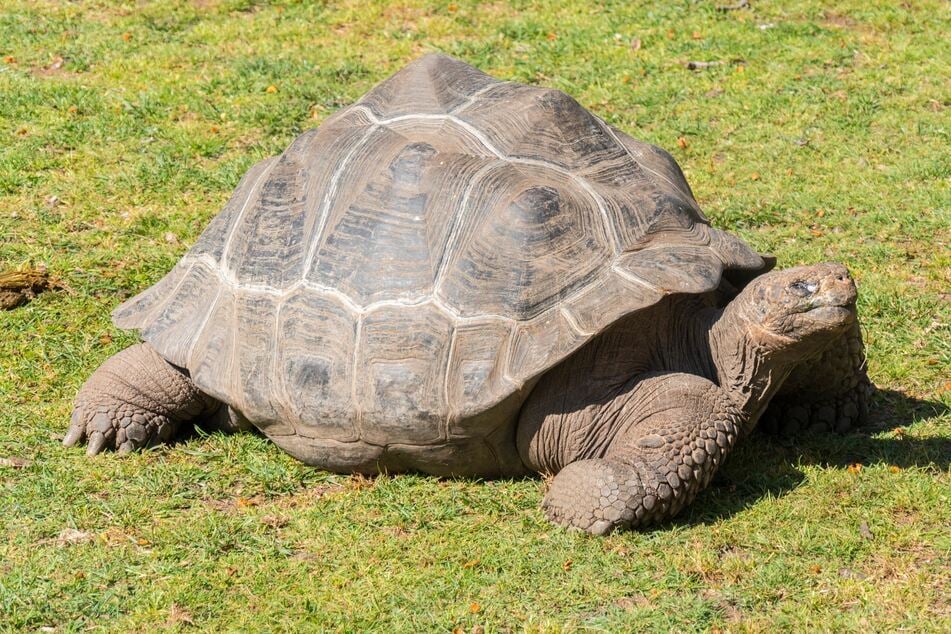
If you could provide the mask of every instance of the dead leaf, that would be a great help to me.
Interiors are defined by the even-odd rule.
[[[892,430],[892,433],[896,435],[897,438],[903,438],[906,434],[906,430],[902,427],[897,427]]]
[[[121,35],[123,40],[127,42],[131,40],[133,36],[132,36],[131,32],[126,32]]]
[[[639,51],[642,47],[642,42],[640,38],[633,38],[630,42],[630,49],[633,51]]]
[[[14,456],[12,457],[0,457],[0,467],[11,467],[17,469],[28,467],[32,465],[34,461],[19,457]]]
[[[462,567],[464,569],[469,569],[474,567],[480,563],[480,559],[473,559],[463,564]]]
[[[890,467],[889,465],[889,471],[894,474],[900,473],[901,472],[901,468],[895,465],[891,465]]]
[[[16,64],[17,60],[14,56],[8,55],[3,58],[3,61],[8,64]]]
[[[276,86],[272,84],[268,86],[265,90],[266,93],[271,94],[276,93],[278,90]]]
[[[111,334],[105,333],[99,337],[99,341],[101,345],[106,346],[112,343],[113,340]]]
[[[481,607],[479,603],[475,602],[472,602],[469,606],[469,611],[473,614],[477,613],[481,611]]]
[[[636,594],[629,596],[621,597],[614,602],[614,605],[626,611],[630,612],[635,610],[638,608],[644,608],[650,606],[651,602],[647,597],[642,594]]]
[[[546,37],[546,39],[550,41],[554,41],[558,38],[557,34],[553,32],[549,32]]]
[[[688,142],[685,137],[681,136],[677,138],[677,143],[680,148],[685,150],[689,146]]]
[[[269,527],[274,528],[279,528],[285,526],[289,523],[289,519],[285,517],[281,516],[273,515],[265,515],[260,518],[261,523]]]
[[[854,475],[859,473],[862,469],[863,464],[859,463],[852,463],[847,468],[847,472]]]
[[[357,491],[372,488],[376,485],[376,479],[372,476],[366,476],[362,474],[354,474],[345,482],[345,489]]]
[[[760,176],[758,172],[753,172],[750,176],[750,180],[756,181],[760,179]]]
[[[692,39],[696,40],[700,40],[704,38],[703,37],[702,34],[698,31],[694,31],[692,34]]]
[[[72,528],[67,528],[62,530],[58,536],[53,540],[57,545],[62,546],[82,543],[90,540],[94,538],[94,534],[92,533]]]
[[[183,624],[192,625],[194,624],[193,617],[189,611],[175,604],[173,604],[169,609],[169,613],[166,622],[167,625]]]
[[[821,566],[815,564],[809,567],[809,569],[811,573],[815,574],[819,574],[822,570]]]
[[[563,562],[562,566],[563,570],[567,572],[568,571],[572,568],[573,564],[573,560],[569,559]]]

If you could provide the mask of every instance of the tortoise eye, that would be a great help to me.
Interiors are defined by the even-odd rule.
[[[800,296],[804,296],[812,294],[818,289],[818,285],[812,282],[801,281],[797,281],[790,284],[790,289]]]

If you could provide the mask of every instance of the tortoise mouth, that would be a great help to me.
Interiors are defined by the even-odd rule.
[[[828,305],[816,307],[805,312],[809,317],[815,321],[829,323],[831,324],[836,323],[850,322],[855,316],[855,305],[853,303],[842,305]]]
[[[802,312],[815,322],[834,324],[850,323],[856,317],[856,298],[854,293],[835,294],[818,297],[813,305]]]

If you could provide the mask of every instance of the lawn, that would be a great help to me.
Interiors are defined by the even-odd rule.
[[[951,8],[943,1],[750,2],[752,8],[718,11],[716,2],[445,2],[337,3],[225,1],[141,2],[6,0],[0,10],[0,271],[44,264],[56,284],[27,305],[0,314],[0,630],[44,631],[189,629],[240,630],[539,632],[604,631],[951,631],[951,335],[951,156],[949,142]],[[61,446],[75,392],[102,360],[136,340],[108,321],[116,304],[158,280],[195,241],[244,172],[420,54],[434,49],[458,56],[499,77],[560,88],[615,126],[673,152],[710,219],[789,265],[828,260],[845,261],[859,282],[870,374],[877,386],[871,428],[845,436],[753,437],[742,445],[706,492],[677,521],[646,531],[595,539],[548,525],[538,508],[545,484],[535,479],[490,482],[410,476],[366,478],[335,476],[299,464],[259,436],[204,435],[139,455],[90,458]]]

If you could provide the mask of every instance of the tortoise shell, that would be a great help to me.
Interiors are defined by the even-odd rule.
[[[235,408],[272,435],[290,434],[349,442],[422,445],[491,432],[473,427],[499,425],[478,415],[526,389],[532,381],[616,321],[673,293],[702,293],[717,289],[724,271],[759,271],[765,261],[738,238],[710,227],[675,161],[666,152],[615,130],[561,91],[499,81],[450,56],[428,55],[407,66],[313,130],[303,133],[280,155],[251,167],[227,204],[174,269],[157,284],[115,309],[116,326],[135,329],[170,362],[187,369],[199,387]]]

